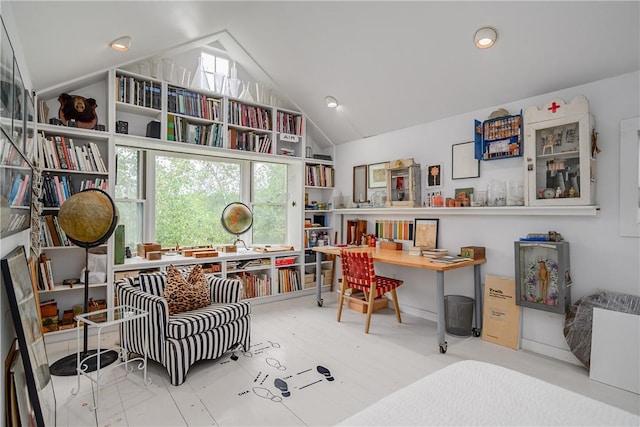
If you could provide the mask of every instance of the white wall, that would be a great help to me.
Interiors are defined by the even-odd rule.
[[[559,231],[570,244],[570,262],[573,281],[572,302],[598,288],[639,295],[640,291],[639,269],[640,251],[639,239],[619,236],[619,204],[620,120],[639,116],[640,72],[629,74],[485,109],[336,146],[337,194],[351,195],[352,166],[412,157],[422,165],[422,175],[427,164],[444,163],[443,196],[453,197],[454,189],[468,187],[485,189],[490,180],[524,179],[523,157],[480,162],[480,178],[459,180],[451,180],[451,145],[457,143],[473,141],[473,119],[486,120],[491,112],[501,107],[514,114],[532,105],[542,107],[556,97],[570,102],[576,95],[585,95],[589,101],[599,138],[598,143],[602,151],[597,157],[596,199],[601,208],[600,217],[524,216],[465,216],[427,215],[440,218],[439,246],[455,252],[462,246],[471,245],[486,246],[487,260],[481,275],[489,274],[514,277],[514,241],[530,232]],[[564,316],[533,309],[523,308],[523,347],[572,361],[576,360],[568,351],[562,331]],[[434,273],[380,265],[381,273],[395,274],[405,280],[405,285],[399,289],[399,300],[402,310],[433,319],[437,310]],[[445,276],[445,293],[473,296],[471,270],[448,272]],[[387,219],[412,219],[416,217],[410,213],[405,216],[388,216]],[[361,217],[370,220],[370,233],[375,217]]]

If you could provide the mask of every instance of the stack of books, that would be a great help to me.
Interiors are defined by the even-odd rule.
[[[432,249],[423,249],[422,252],[422,256],[430,258],[434,258],[440,256],[444,256],[448,255],[448,250],[446,249],[439,249],[436,248]]]

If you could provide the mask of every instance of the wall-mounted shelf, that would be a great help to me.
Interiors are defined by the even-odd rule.
[[[504,207],[475,207],[453,208],[440,207],[436,208],[367,208],[333,209],[334,214],[349,215],[408,215],[412,216],[428,214],[430,215],[475,216],[483,215],[500,216],[599,216],[600,210],[600,206],[566,206],[544,207],[506,206]]]

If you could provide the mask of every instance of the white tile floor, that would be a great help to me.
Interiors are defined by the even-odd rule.
[[[341,324],[335,321],[337,302],[332,294],[324,294],[324,307],[318,308],[312,296],[254,306],[252,318],[252,347],[249,353],[238,353],[238,360],[232,361],[228,354],[215,361],[200,362],[192,367],[185,383],[177,388],[170,384],[164,368],[150,361],[148,372],[153,384],[144,386],[141,372],[135,371],[126,376],[122,366],[108,371],[103,378],[107,383],[100,388],[98,409],[91,411],[94,395],[90,381],[82,379],[79,395],[72,396],[71,391],[77,384],[76,377],[53,377],[57,403],[58,426],[233,426],[332,425],[394,391],[438,369],[460,360],[475,359],[507,367],[635,413],[640,413],[640,400],[638,395],[589,380],[587,369],[523,350],[517,351],[485,342],[478,338],[458,338],[447,335],[448,351],[443,356],[438,349],[435,323],[403,313],[403,324],[397,324],[393,310],[389,309],[374,314],[369,335],[364,334],[364,315],[344,309]],[[48,356],[51,362],[76,351],[76,341],[47,344]],[[278,377],[286,383],[289,396],[273,384]],[[318,371],[318,366],[326,367],[333,380]],[[117,334],[108,334],[104,342],[115,342]]]

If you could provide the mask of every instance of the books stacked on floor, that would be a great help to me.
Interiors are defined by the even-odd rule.
[[[444,256],[448,255],[448,250],[446,249],[423,249],[422,252],[422,256],[430,258],[434,258],[440,256]]]

